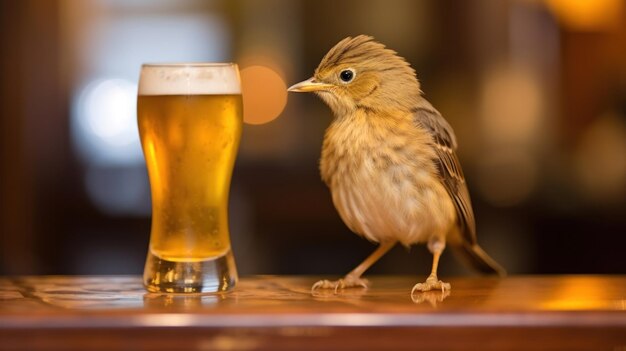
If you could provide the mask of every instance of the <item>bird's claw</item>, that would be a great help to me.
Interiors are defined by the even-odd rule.
[[[416,284],[411,291],[411,296],[417,291],[423,292],[430,291],[435,289],[439,289],[443,292],[447,290],[451,290],[451,284],[438,280],[436,276],[429,276],[425,282]]]
[[[312,286],[311,291],[313,293],[319,289],[333,289],[336,295],[340,290],[346,289],[344,288],[361,287],[367,289],[369,285],[369,280],[358,277],[347,276],[343,278],[335,281],[325,280],[321,280],[317,282]]]
[[[428,302],[432,307],[437,307],[437,304],[444,301],[451,294],[450,290],[440,292],[434,291],[421,292],[417,294],[411,293],[411,299],[415,304],[420,304],[424,302]]]

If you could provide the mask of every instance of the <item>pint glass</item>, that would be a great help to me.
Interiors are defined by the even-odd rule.
[[[226,64],[171,64],[142,66],[138,94],[138,126],[149,176],[152,199],[152,222],[149,248],[143,278],[145,287],[152,292],[220,292],[232,289],[237,282],[237,273],[230,243],[227,209],[231,176],[242,130],[242,103],[238,65]]]

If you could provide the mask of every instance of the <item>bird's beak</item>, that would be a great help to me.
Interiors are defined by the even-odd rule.
[[[314,77],[311,78],[293,85],[287,89],[290,92],[311,92],[325,90],[329,89],[332,85],[316,81]]]

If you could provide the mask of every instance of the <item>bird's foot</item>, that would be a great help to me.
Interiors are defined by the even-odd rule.
[[[433,291],[421,292],[414,294],[412,291],[411,298],[414,303],[419,304],[426,302],[428,302],[432,307],[436,308],[439,303],[444,301],[451,293],[449,289],[445,291]]]
[[[416,291],[427,292],[425,291],[430,291],[435,289],[440,290],[443,292],[447,290],[451,290],[451,285],[438,279],[436,275],[430,275],[424,283],[419,283],[414,286],[411,292],[411,296]]]
[[[319,289],[334,289],[334,292],[336,293],[341,289],[356,287],[361,287],[367,289],[369,285],[369,280],[365,279],[355,276],[348,275],[343,278],[335,281],[325,280],[321,280],[317,282],[312,286],[311,291],[312,293]]]

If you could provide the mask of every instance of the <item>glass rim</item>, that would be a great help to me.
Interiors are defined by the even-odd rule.
[[[163,63],[146,63],[142,64],[142,68],[166,68],[170,67],[174,68],[189,67],[220,67],[237,66],[237,64],[233,62],[167,62]]]

